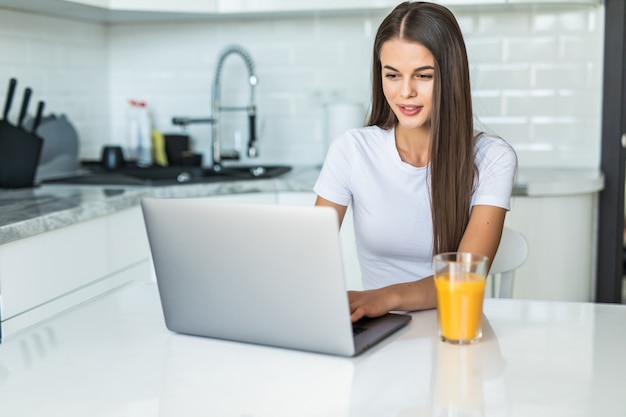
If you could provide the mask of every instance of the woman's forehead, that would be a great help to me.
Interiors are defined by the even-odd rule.
[[[417,68],[425,66],[434,66],[435,61],[433,55],[430,50],[420,43],[399,38],[395,38],[382,43],[380,54],[381,65],[390,65],[398,69],[395,65],[411,68]]]

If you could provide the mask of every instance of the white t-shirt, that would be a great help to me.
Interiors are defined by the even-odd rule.
[[[331,144],[319,177],[313,189],[321,197],[334,203],[346,206],[352,203],[355,234],[363,284],[365,289],[379,288],[390,284],[413,281],[432,275],[433,237],[429,189],[429,167],[416,167],[402,161],[396,148],[394,129],[385,130],[375,126],[347,130]],[[510,199],[517,167],[517,157],[512,147],[499,137],[481,134],[476,143],[475,160],[479,173],[479,181],[471,200],[471,205],[489,205],[510,209]]]

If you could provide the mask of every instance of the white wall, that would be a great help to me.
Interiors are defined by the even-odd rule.
[[[75,125],[83,142],[82,149],[84,155],[98,154],[101,144],[107,141],[110,136],[110,122],[108,102],[109,81],[108,60],[108,31],[105,26],[3,10],[0,8],[0,102],[3,107],[9,78],[15,76],[18,80],[17,89],[9,119],[14,123],[17,119],[22,100],[23,89],[30,87],[34,90],[29,107],[31,116],[36,111],[36,101],[44,100],[46,104],[45,113],[66,114]]]
[[[46,99],[49,111],[67,113],[80,132],[83,158],[97,158],[103,143],[124,143],[125,103],[128,98],[145,99],[151,107],[156,127],[169,133],[179,129],[170,125],[171,116],[210,116],[211,85],[217,55],[228,43],[239,43],[251,52],[256,64],[259,83],[257,88],[258,122],[262,161],[298,164],[321,162],[325,149],[323,104],[333,99],[369,104],[371,44],[376,29],[384,14],[266,18],[222,21],[129,24],[106,26],[0,10],[0,97],[4,95],[9,76],[18,76],[21,88],[28,84],[35,89],[35,99]],[[472,71],[476,115],[487,128],[503,136],[517,149],[521,166],[597,167],[599,163],[603,26],[603,7],[565,6],[550,8],[469,11],[463,8],[455,11],[466,37]],[[244,67],[236,57],[228,57],[222,77],[224,101],[236,104],[248,101]],[[197,149],[209,155],[209,125],[188,127]],[[230,116],[224,130],[224,140],[228,145],[237,129],[246,135],[246,120]]]

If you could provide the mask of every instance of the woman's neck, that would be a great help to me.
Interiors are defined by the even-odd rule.
[[[396,124],[395,133],[395,142],[398,153],[402,161],[416,167],[424,167],[429,163],[430,155],[430,128],[408,129]]]

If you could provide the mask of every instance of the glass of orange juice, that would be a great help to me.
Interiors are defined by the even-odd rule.
[[[438,319],[440,336],[443,341],[454,344],[471,344],[477,342],[482,335],[481,328],[484,293],[488,264],[488,257],[481,255],[463,252],[449,252],[435,255],[433,259],[434,277],[438,303]]]

